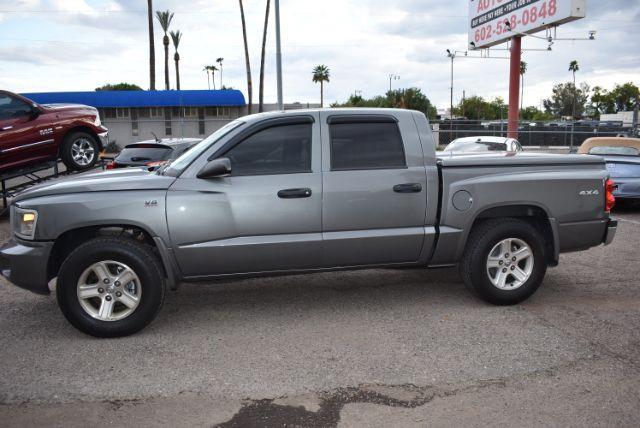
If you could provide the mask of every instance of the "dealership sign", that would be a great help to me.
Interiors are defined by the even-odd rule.
[[[470,19],[469,42],[471,48],[487,48],[504,42],[518,33],[531,34],[555,26],[586,17],[586,0],[469,0],[469,13]]]

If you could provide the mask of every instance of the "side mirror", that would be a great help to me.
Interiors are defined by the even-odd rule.
[[[36,104],[34,103],[35,104],[31,104],[31,112],[30,116],[34,119],[38,117],[42,112],[41,108]]]
[[[231,161],[227,158],[219,158],[209,162],[208,164],[203,167],[197,175],[198,178],[202,179],[206,179],[222,177],[231,174]]]

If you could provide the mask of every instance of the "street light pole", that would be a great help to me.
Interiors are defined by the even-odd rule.
[[[281,35],[280,24],[280,4],[279,0],[275,0],[276,30],[276,57],[277,79],[277,86],[278,108],[280,110],[284,110],[283,95],[283,88],[282,65]]]
[[[400,80],[400,76],[395,74],[390,74],[389,77],[389,92],[393,91],[392,90],[392,81],[395,80]]]

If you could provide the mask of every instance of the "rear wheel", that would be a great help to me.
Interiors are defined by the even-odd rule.
[[[61,150],[61,158],[68,170],[81,171],[92,168],[97,162],[99,155],[99,145],[93,136],[84,132],[73,132],[65,137]]]
[[[117,337],[130,335],[142,329],[155,318],[164,300],[164,285],[159,262],[151,250],[147,246],[131,240],[122,238],[96,238],[82,245],[72,252],[63,263],[59,273],[56,290],[59,307],[72,325],[84,333],[98,337]]]
[[[475,227],[469,237],[467,247],[460,265],[460,272],[465,284],[487,302],[498,305],[511,305],[519,303],[527,299],[539,288],[546,273],[547,267],[545,253],[544,238],[538,230],[529,223],[515,218],[486,220]]]

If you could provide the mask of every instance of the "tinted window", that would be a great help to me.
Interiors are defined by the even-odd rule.
[[[135,147],[131,148],[127,148],[123,149],[116,159],[117,162],[126,163],[145,163],[164,160],[168,159],[173,150],[170,148],[155,147],[151,148],[146,148]]]
[[[339,123],[330,125],[331,143],[331,170],[383,169],[388,168],[401,168],[406,167],[406,163],[402,139],[396,123]]]
[[[637,156],[640,154],[639,150],[635,148],[631,147],[617,147],[601,146],[597,146],[599,147],[594,147],[589,150],[589,154],[598,155],[616,155]]]
[[[31,107],[27,103],[4,94],[0,94],[0,119],[4,120],[9,119],[18,118],[27,115],[31,113]]]
[[[312,124],[298,124],[273,127],[258,132],[249,137],[223,155],[231,159],[232,175],[264,175],[302,173],[311,171],[311,156]]]

